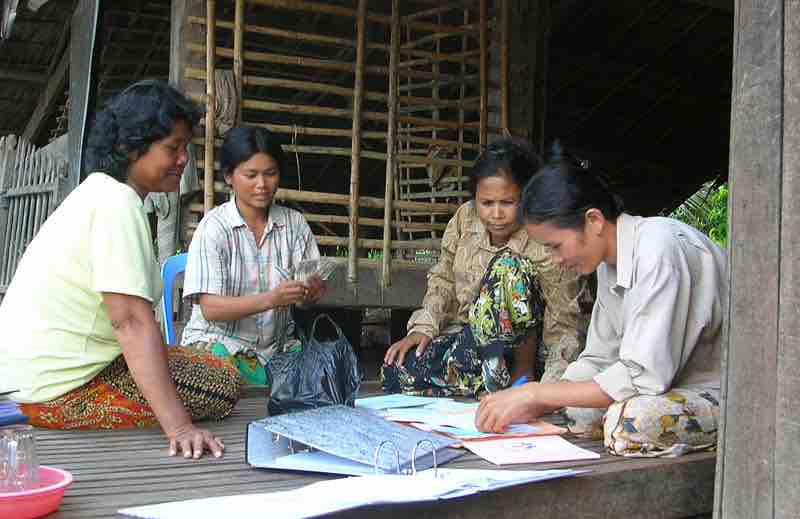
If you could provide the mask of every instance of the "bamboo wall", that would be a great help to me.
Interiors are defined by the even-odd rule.
[[[282,175],[278,201],[304,212],[325,255],[348,255],[348,281],[357,282],[359,258],[368,256],[382,260],[384,287],[390,284],[391,265],[435,257],[446,222],[461,203],[469,198],[466,172],[485,143],[501,130],[489,120],[507,125],[507,60],[502,60],[507,38],[498,30],[507,1],[470,0],[448,1],[353,0],[338,2],[259,0],[224,2],[207,1],[187,3],[186,62],[183,72],[183,85],[193,98],[211,108],[219,94],[214,81],[205,81],[223,70],[231,70],[240,104],[235,116],[244,123],[263,126],[283,136],[290,163]],[[205,172],[207,164],[216,164],[216,147],[221,143],[216,112],[208,108],[202,135],[196,138],[197,164],[204,176],[202,200],[189,205],[188,236],[204,212],[228,199],[226,185]],[[489,71],[493,57],[498,74]],[[490,99],[499,99],[499,106],[490,106]]]

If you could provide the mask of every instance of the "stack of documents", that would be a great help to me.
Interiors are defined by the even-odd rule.
[[[479,432],[475,426],[475,415],[480,403],[474,402],[464,403],[449,399],[422,397],[395,394],[355,400],[357,406],[372,410],[388,420],[407,423],[422,430],[442,433],[463,440],[463,446],[475,454],[496,465],[573,461],[600,458],[599,454],[576,446],[558,435],[567,432],[563,428],[541,421],[529,424],[511,424],[503,434]]]
[[[4,426],[27,422],[27,417],[21,413],[17,404],[9,399],[9,395],[16,391],[7,391],[5,392],[0,392],[0,426]]]
[[[221,517],[261,517],[302,519],[370,505],[408,503],[451,499],[521,484],[577,475],[583,471],[566,470],[510,471],[451,469],[432,469],[413,475],[377,475],[347,478],[314,483],[295,490],[263,494],[232,496],[193,500],[123,509],[118,512],[125,515],[147,519],[215,519]]]
[[[567,430],[542,421],[529,424],[512,424],[503,434],[479,432],[475,425],[475,415],[479,406],[479,402],[458,402],[451,399],[410,396],[399,394],[389,395],[365,398],[356,400],[356,406],[371,409],[387,420],[406,423],[422,430],[442,433],[458,439],[485,439],[501,437],[514,437],[563,434]]]

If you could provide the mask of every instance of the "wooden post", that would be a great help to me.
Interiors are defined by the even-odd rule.
[[[234,47],[233,70],[237,101],[238,99],[237,108],[236,123],[240,124],[242,121],[243,80],[243,45],[245,0],[236,0],[235,8],[234,31]]]
[[[214,206],[214,188],[215,126],[215,56],[216,44],[215,40],[216,16],[216,0],[206,0],[206,104],[204,161],[207,166],[204,172],[204,209],[207,214]]]
[[[387,289],[391,284],[391,259],[392,254],[391,241],[391,226],[394,184],[394,176],[397,164],[396,149],[397,144],[398,78],[398,72],[400,41],[400,15],[399,0],[392,0],[390,65],[389,82],[387,156],[386,165],[384,219],[383,238],[382,277],[382,287]]]
[[[500,124],[501,130],[510,130],[509,113],[509,46],[510,30],[509,26],[510,22],[510,0],[500,0],[500,83],[501,119]]]
[[[488,78],[489,74],[488,61],[488,11],[487,0],[480,0],[479,10],[480,46],[480,117],[479,142],[482,150],[486,146],[488,137]]]
[[[348,282],[357,284],[358,278],[358,266],[357,261],[358,257],[359,201],[361,138],[361,113],[364,88],[364,71],[366,47],[365,42],[366,36],[367,0],[358,0],[356,53],[356,63],[354,87],[351,150],[350,204],[349,209],[349,231]]]
[[[739,0],[735,2],[733,88],[730,152],[729,251],[728,345],[723,356],[723,418],[720,433],[714,517],[719,518],[795,518],[800,508],[800,466],[800,423],[797,416],[800,387],[800,355],[796,344],[800,335],[800,295],[797,290],[800,272],[800,4],[775,0]]]

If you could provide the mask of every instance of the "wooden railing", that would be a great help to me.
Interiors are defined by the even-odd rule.
[[[23,139],[10,135],[0,138],[0,294],[4,294],[8,286],[25,249],[46,219],[53,211],[60,201],[67,178],[68,164],[66,160],[39,149]]]

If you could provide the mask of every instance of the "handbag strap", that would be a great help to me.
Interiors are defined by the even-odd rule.
[[[327,319],[331,323],[338,335],[338,339],[344,338],[344,335],[341,329],[335,321],[327,314],[324,313],[317,316],[312,323],[311,330],[309,336],[310,339],[316,339],[316,327],[319,320],[323,318]]]

